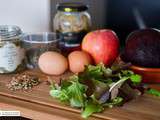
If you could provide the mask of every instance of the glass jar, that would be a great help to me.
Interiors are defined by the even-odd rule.
[[[7,73],[18,72],[23,69],[24,69],[25,65],[24,63],[25,53],[24,49],[21,46],[21,44],[22,32],[20,28],[16,26],[0,25],[0,73]]]
[[[81,3],[61,3],[57,5],[57,12],[54,18],[54,31],[58,33],[60,38],[59,46],[62,52],[67,54],[68,53],[75,50],[79,50],[80,49],[80,45],[84,36],[91,30],[91,18],[88,12],[87,13],[88,8],[87,6]]]
[[[47,51],[53,51],[60,52],[58,48],[58,42],[59,40],[56,34],[51,32],[43,32],[41,33],[31,33],[24,35],[24,38],[22,42],[22,47],[25,49],[26,53],[26,60],[25,60],[27,64],[26,63],[27,67],[27,68],[32,69],[37,69],[38,67],[38,60],[41,54]]]

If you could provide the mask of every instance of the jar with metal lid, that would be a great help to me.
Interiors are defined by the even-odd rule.
[[[54,18],[54,28],[55,32],[59,33],[60,37],[60,40],[59,45],[62,52],[68,53],[74,50],[76,50],[80,49],[80,45],[83,38],[86,34],[87,33],[91,30],[91,19],[90,14],[86,11],[88,10],[88,6],[81,3],[61,3],[57,5],[57,12]]]
[[[0,73],[7,73],[18,72],[23,69],[24,69],[25,65],[24,62],[25,52],[23,48],[22,49],[21,44],[22,32],[20,28],[16,26],[0,25]]]

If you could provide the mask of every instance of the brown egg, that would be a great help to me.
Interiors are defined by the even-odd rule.
[[[71,71],[74,73],[78,73],[84,71],[85,67],[85,65],[91,64],[92,63],[92,59],[90,55],[87,53],[83,51],[75,51],[71,53],[70,53],[68,57],[69,63],[70,72]]]
[[[48,51],[50,52],[46,52],[42,54],[39,58],[38,63],[40,70],[45,73],[51,75],[60,75],[64,73],[68,68],[68,62],[66,58],[62,55],[60,53],[54,52]]]

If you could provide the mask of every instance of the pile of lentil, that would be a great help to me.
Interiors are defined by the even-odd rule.
[[[11,80],[7,85],[8,88],[13,91],[20,90],[25,90],[23,91],[31,89],[35,86],[36,86],[41,83],[40,79],[38,79],[40,78],[34,75],[24,74],[19,74],[13,77],[12,78]]]

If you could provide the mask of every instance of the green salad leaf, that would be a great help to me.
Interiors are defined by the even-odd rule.
[[[126,77],[130,77],[129,78],[134,84],[138,84],[141,83],[142,77],[140,75],[136,74],[134,74],[134,72],[130,70],[122,70],[121,72],[123,73],[121,75]]]
[[[137,74],[134,74],[130,76],[131,81],[134,83],[140,83],[142,79],[142,77],[141,76]]]
[[[94,113],[101,112],[105,109],[103,108],[106,107],[113,108],[111,107],[122,105],[123,102],[127,100],[134,99],[137,94],[136,92],[138,89],[135,91],[130,84],[133,84],[136,89],[135,85],[139,85],[140,81],[141,83],[141,78],[138,74],[134,74],[134,72],[125,68],[129,65],[127,65],[123,64],[123,66],[119,65],[117,67],[114,63],[114,67],[106,67],[101,63],[97,65],[89,65],[85,67],[85,70],[77,75],[73,75],[66,79],[61,81],[60,84],[52,83],[50,93],[51,96],[57,99],[62,102],[63,102],[72,107],[81,108],[82,110],[82,114],[81,114],[83,118],[87,118],[88,117]]]
[[[55,98],[59,99],[61,102],[65,102],[69,101],[69,98],[68,93],[65,89],[61,89],[61,87],[57,84],[52,84],[51,86],[50,95]]]
[[[55,98],[59,99],[62,102],[69,102],[72,107],[82,107],[84,106],[85,98],[85,94],[84,94],[86,91],[86,86],[80,83],[79,84],[78,77],[79,76],[73,75],[75,76],[71,76],[68,81],[62,82],[61,87],[56,84],[54,86],[53,84],[50,91],[50,95]]]
[[[152,95],[160,97],[160,91],[159,91],[155,89],[150,89],[146,91],[147,93]]]
[[[84,106],[85,98],[85,94],[84,94],[86,91],[86,86],[80,83],[79,84],[78,77],[76,76],[74,76],[73,81],[70,81],[72,84],[68,87],[67,92],[68,90],[68,95],[70,98],[70,105],[73,107],[83,107]]]
[[[87,101],[87,102],[81,115],[82,115],[83,118],[87,118],[94,113],[101,112],[102,112],[104,108],[103,107],[102,105],[97,103],[92,100],[91,100]]]
[[[121,97],[117,97],[113,99],[109,102],[104,104],[104,106],[106,106],[110,108],[113,108],[111,107],[122,105],[123,101],[123,98]]]

